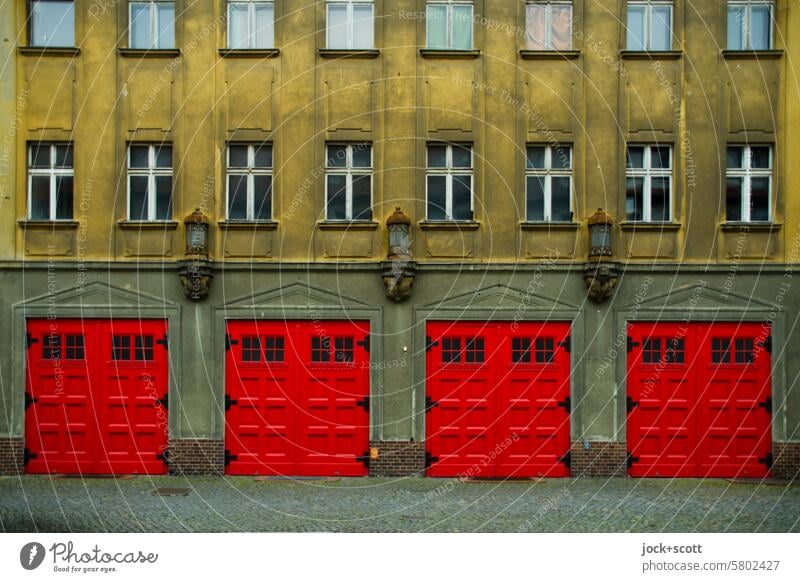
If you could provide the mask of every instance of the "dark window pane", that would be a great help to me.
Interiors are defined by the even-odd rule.
[[[730,363],[730,339],[724,338],[712,338],[712,363]]]
[[[38,144],[30,146],[30,167],[42,169],[51,167],[51,145],[44,145]]]
[[[172,146],[163,146],[156,149],[156,168],[172,168]]]
[[[153,345],[154,347],[153,336],[135,336],[135,359],[140,361],[153,360],[154,356],[154,352]]]
[[[280,362],[284,361],[284,337],[265,337],[265,360],[268,362]]]
[[[661,340],[659,339],[648,338],[643,341],[643,363],[656,364],[661,362]]]
[[[371,175],[365,175],[363,176],[353,176],[352,193],[352,216],[354,220],[372,220],[371,199]]]
[[[684,363],[685,357],[685,340],[675,338],[669,340],[667,343],[665,355],[665,362],[675,364]]]
[[[72,176],[56,176],[56,219],[71,219],[73,214],[73,194],[74,180]]]
[[[452,363],[461,361],[461,342],[460,338],[442,338],[442,363]]]
[[[729,222],[742,221],[742,192],[743,178],[732,177],[728,177],[726,181],[726,220]]]
[[[313,337],[312,340],[311,350],[312,362],[330,362],[330,340],[326,337]]]
[[[446,176],[428,176],[427,181],[427,219],[435,221],[438,220],[446,220]]]
[[[465,344],[465,361],[468,363],[481,363],[485,361],[484,346],[484,338],[467,338]]]
[[[247,177],[243,175],[239,176],[235,175],[228,175],[228,220],[242,220],[247,219]]]
[[[54,333],[43,336],[42,340],[43,340],[42,344],[43,348],[42,355],[43,359],[61,359],[61,336]]]
[[[259,362],[261,359],[261,349],[260,338],[257,336],[242,336],[242,362]]]
[[[124,336],[114,335],[112,341],[112,360],[130,360],[130,336]]]
[[[331,145],[327,147],[327,161],[326,163],[327,167],[339,167],[344,168],[347,164],[347,147],[343,145]]]
[[[545,165],[545,147],[541,146],[528,146],[527,151],[527,168],[532,169],[544,169]]]
[[[260,146],[254,146],[254,167],[263,169],[266,168],[271,168],[273,163],[272,158],[272,146],[268,144]]]
[[[453,220],[472,220],[472,195],[471,186],[472,180],[471,176],[453,176],[452,192]]]
[[[671,218],[670,197],[670,185],[671,179],[666,177],[653,177],[651,183],[651,219],[654,221],[668,222]]]
[[[627,148],[627,167],[636,169],[637,168],[644,168],[644,147],[638,146],[632,146]]]
[[[553,362],[555,355],[555,341],[551,338],[537,338],[535,341],[535,363],[549,363]]]
[[[544,182],[545,178],[542,176],[529,176],[527,179],[527,221],[544,221]]]
[[[770,147],[753,147],[751,150],[751,168],[756,169],[768,169],[771,167],[770,160]]]
[[[737,338],[735,341],[735,362],[738,364],[744,364],[751,363],[755,360],[754,347],[754,340],[750,338]]]
[[[644,219],[643,210],[643,198],[644,178],[640,177],[628,177],[626,183],[627,192],[626,197],[626,212],[627,220],[634,221],[640,221]]]
[[[327,220],[346,220],[346,176],[342,175],[327,175]]]
[[[347,363],[354,361],[353,337],[340,337],[334,339],[334,361],[338,363]]]
[[[352,151],[352,166],[355,168],[368,168],[372,167],[372,159],[371,146],[367,144],[358,144],[353,146]]]
[[[770,178],[762,177],[764,178],[751,178],[751,199],[750,218],[754,221],[766,221],[770,220],[769,212],[770,192]]]
[[[66,359],[71,360],[81,360],[85,358],[84,341],[84,335],[66,335]]]
[[[168,220],[172,218],[172,211],[171,207],[172,199],[172,176],[155,176],[156,192],[156,220]]]
[[[727,167],[731,169],[739,169],[743,168],[743,148],[738,146],[734,147],[727,147]]]
[[[452,145],[452,164],[453,168],[472,168],[471,150],[471,146]]]
[[[231,145],[229,148],[229,155],[228,168],[244,168],[248,167],[248,146],[244,145]]]
[[[531,360],[531,338],[512,338],[512,363],[529,363]]]
[[[70,145],[60,145],[56,147],[56,152],[55,167],[60,168],[72,168],[74,163],[73,160],[73,147]]]
[[[131,146],[129,154],[129,167],[134,168],[149,168],[149,150],[148,146]]]
[[[443,145],[428,145],[428,168],[447,168],[446,156],[447,148]]]
[[[129,199],[129,216],[130,220],[146,220],[148,217],[148,178],[145,176],[130,176]]]
[[[671,148],[666,146],[662,146],[658,147],[651,147],[651,167],[658,169],[667,169],[671,167]]]
[[[254,218],[258,220],[270,220],[272,217],[272,176],[257,176],[254,176]]]
[[[567,147],[561,148],[553,148],[551,156],[552,158],[551,162],[552,168],[560,170],[566,170],[571,169],[571,148]]]
[[[30,217],[34,220],[50,220],[50,176],[31,176],[31,200]]]
[[[551,185],[551,212],[553,221],[561,221],[566,222],[572,220],[572,215],[570,207],[571,193],[570,183],[572,179],[565,177],[553,177]]]

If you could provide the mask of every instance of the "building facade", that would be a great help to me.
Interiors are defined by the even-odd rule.
[[[795,476],[800,466],[800,374],[796,269],[800,247],[798,144],[798,79],[791,56],[800,54],[800,10],[791,2],[433,0],[132,2],[21,0],[2,5],[2,114],[0,295],[0,466],[3,472],[179,473],[479,476]]]

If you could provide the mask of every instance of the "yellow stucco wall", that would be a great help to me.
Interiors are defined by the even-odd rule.
[[[651,262],[783,261],[788,241],[798,235],[798,183],[796,137],[783,128],[797,126],[798,83],[791,55],[779,54],[733,58],[724,56],[725,2],[675,2],[673,53],[654,59],[624,53],[623,0],[575,0],[574,54],[560,59],[518,53],[524,46],[524,2],[512,0],[475,1],[475,48],[481,52],[472,58],[424,57],[419,50],[425,43],[424,0],[376,0],[376,58],[324,59],[324,4],[309,0],[277,1],[276,43],[281,54],[268,59],[221,56],[219,49],[225,47],[224,0],[177,1],[176,41],[181,56],[142,57],[118,54],[115,38],[126,44],[127,2],[77,0],[76,38],[80,54],[12,54],[5,66],[3,96],[3,115],[15,100],[8,91],[27,95],[15,152],[23,162],[28,140],[72,140],[75,145],[75,224],[60,228],[26,223],[26,164],[13,162],[15,184],[0,216],[3,258],[22,260],[173,260],[183,256],[183,217],[200,205],[211,218],[214,260],[378,260],[386,256],[385,220],[398,203],[414,220],[414,255],[421,261],[501,261],[584,260],[586,253],[586,218],[601,206],[618,218],[614,241],[619,260]],[[740,229],[722,228],[725,146],[746,141],[777,145],[775,227],[753,229],[743,237]],[[224,229],[224,147],[228,140],[273,141],[275,149],[274,229]],[[324,211],[323,158],[325,141],[371,141],[374,145],[374,228],[348,229],[320,227]],[[161,228],[125,228],[125,154],[128,141],[173,141],[175,169],[174,224]],[[425,144],[432,139],[475,144],[475,224],[456,228],[425,225]],[[674,225],[636,227],[624,223],[624,143],[657,141],[675,144]],[[524,144],[555,141],[574,145],[575,226],[524,226]],[[778,0],[776,48],[797,52],[800,5]],[[3,3],[3,26],[19,30],[19,45],[26,45],[24,0]]]
[[[786,129],[785,136],[786,142],[784,164],[785,173],[786,225],[786,261],[793,263],[800,263],[800,2],[791,2],[788,12],[786,29],[786,48],[787,52],[785,82]]]

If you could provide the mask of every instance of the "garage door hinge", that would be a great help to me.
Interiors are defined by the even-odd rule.
[[[38,457],[38,453],[32,453],[28,448],[24,448],[23,451],[23,465],[27,465],[30,461],[30,460]]]
[[[168,410],[169,408],[169,398],[168,394],[166,394],[161,398],[156,400],[156,401],[163,409]]]
[[[559,342],[559,346],[563,347],[567,353],[571,353],[571,336],[567,336],[563,341]]]
[[[370,453],[371,452],[367,451],[363,454],[355,457],[355,461],[362,463],[368,470],[370,467]]]
[[[39,399],[32,397],[30,393],[26,392],[25,395],[25,408],[26,410],[33,404],[37,403]]]
[[[638,342],[634,342],[632,337],[628,335],[627,340],[627,352],[629,353],[632,351],[634,347],[637,347],[641,344]]]
[[[627,452],[626,465],[629,470],[631,468],[633,464],[640,462],[640,458],[636,456],[634,456],[631,452]]]
[[[765,338],[764,343],[764,349],[766,352],[771,354],[773,350],[773,345],[772,336],[770,335]]]
[[[369,413],[370,409],[370,397],[366,395],[363,399],[359,400],[357,400],[355,404],[360,407],[364,409],[365,411]]]
[[[774,461],[773,456],[771,452],[770,451],[767,455],[758,459],[759,463],[761,463],[765,465],[769,468],[773,468]]]
[[[759,403],[758,406],[765,409],[767,413],[771,415],[773,412],[773,403],[771,395],[770,397],[767,397],[764,401]]]
[[[638,407],[640,404],[639,402],[634,400],[631,396],[627,396],[626,401],[626,409],[627,413],[631,413],[632,412],[634,408]]]
[[[229,450],[226,449],[224,452],[224,465],[227,466],[233,461],[239,460],[238,459],[238,455],[231,454]]]
[[[563,463],[568,469],[571,468],[571,452],[567,451],[563,456],[559,458],[559,462]]]
[[[439,341],[433,341],[432,337],[430,336],[426,336],[426,352],[428,352],[434,347],[439,345]]]
[[[164,449],[162,453],[160,453],[156,454],[156,459],[161,461],[166,464],[170,463],[169,462],[170,452],[168,448]]]
[[[426,394],[425,405],[425,411],[428,412],[434,408],[435,407],[439,405],[439,401],[433,401],[431,397],[427,395]]]
[[[561,401],[557,403],[557,406],[564,408],[567,413],[570,414],[572,409],[571,404],[571,396],[568,395]]]
[[[169,348],[168,343],[168,335],[164,334],[163,338],[155,341],[156,344],[163,345],[165,350],[168,351]]]
[[[38,339],[33,337],[33,336],[30,332],[26,332],[26,345],[29,350],[34,343],[38,343]]]
[[[230,395],[226,393],[225,398],[225,412],[229,411],[232,406],[237,405],[238,405],[239,401],[235,399],[232,399]]]
[[[236,340],[232,339],[230,335],[226,333],[225,340],[225,351],[229,351],[232,345],[234,345],[238,344],[238,340]]]
[[[365,351],[370,354],[370,335],[368,334],[366,335],[365,335],[363,340],[361,341],[356,342],[358,346],[363,346]]]
[[[435,456],[431,455],[430,451],[426,451],[425,454],[425,467],[426,469],[431,467],[431,466],[439,461],[439,458]]]

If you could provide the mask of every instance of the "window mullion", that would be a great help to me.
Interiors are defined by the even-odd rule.
[[[347,43],[347,47],[352,50],[354,47],[354,6],[352,2],[347,2],[347,36],[348,34]]]
[[[742,197],[742,220],[745,222],[751,222],[751,199],[752,177],[749,170],[745,177],[744,184],[744,191]]]
[[[349,167],[346,176],[346,183],[345,216],[348,221],[352,220],[352,183],[353,177],[352,172]]]
[[[246,197],[246,215],[248,220],[252,220],[255,218],[254,209],[255,204],[254,203],[255,192],[254,179],[252,172],[248,170],[248,172],[246,175],[246,184],[247,190]]]
[[[452,200],[452,184],[453,176],[452,171],[448,171],[446,178],[446,197],[445,204],[446,220],[453,220],[453,215],[452,211],[453,207]]]
[[[157,48],[157,41],[158,19],[158,11],[154,2],[150,2],[149,5],[149,19],[151,35],[150,40],[150,48]]]

